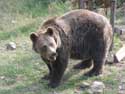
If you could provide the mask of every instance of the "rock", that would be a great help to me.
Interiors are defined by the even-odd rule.
[[[86,82],[84,82],[80,85],[80,89],[81,88],[85,89],[90,87],[90,84]]]
[[[119,89],[118,94],[125,94],[125,80],[122,80],[119,86]]]
[[[11,22],[12,24],[16,24],[17,23],[16,20],[12,20]]]
[[[114,62],[117,63],[121,61],[125,56],[125,46],[124,44],[122,48],[120,48],[120,50],[115,54],[114,58]]]
[[[9,42],[11,43],[6,44],[6,49],[9,50],[15,50],[16,48],[16,44],[13,42]]]
[[[90,89],[93,93],[94,94],[103,94],[105,86],[103,82],[98,81],[94,81],[92,84]]]
[[[74,92],[74,94],[80,94],[80,90],[79,89],[75,89]]]
[[[5,76],[1,76],[0,78],[1,80],[5,79]]]
[[[61,94],[56,92],[57,91],[53,91],[50,93],[48,94]]]
[[[113,63],[114,58],[114,54],[115,52],[114,51],[110,51],[106,58],[107,58],[106,63],[107,64],[113,64],[114,62]]]

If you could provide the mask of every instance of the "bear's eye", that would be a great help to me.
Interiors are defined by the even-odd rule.
[[[43,45],[45,46],[42,46],[41,50],[44,51],[48,50],[47,49],[47,45]]]

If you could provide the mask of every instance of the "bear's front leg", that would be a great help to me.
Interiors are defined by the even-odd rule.
[[[46,64],[49,70],[49,73],[43,76],[42,79],[47,80],[49,80],[51,76],[52,72],[52,66],[51,62],[50,62],[45,59],[41,57],[42,59]]]
[[[60,56],[58,56],[57,60],[54,62],[52,64],[53,69],[52,74],[50,80],[49,86],[53,88],[56,88],[58,85],[59,87],[59,85],[61,82],[62,77],[64,73],[68,63],[68,57]]]
[[[42,78],[42,79],[49,80],[51,78],[52,72],[52,64],[48,63],[46,63],[49,70],[49,74],[47,74],[43,77]]]

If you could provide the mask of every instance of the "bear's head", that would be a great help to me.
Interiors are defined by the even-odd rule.
[[[40,31],[40,33],[33,33],[30,35],[30,39],[31,39],[33,44],[33,48],[35,51],[35,52],[39,53],[43,60],[50,61],[55,61],[58,55],[57,53],[57,49],[60,47],[61,43],[60,36],[59,38],[59,33],[56,28],[52,27],[47,27],[44,31]]]

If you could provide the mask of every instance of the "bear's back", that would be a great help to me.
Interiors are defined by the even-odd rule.
[[[109,45],[111,44],[112,36],[112,31],[111,26],[108,20],[103,16],[94,12],[87,10],[79,9],[81,10],[75,10],[71,11],[56,19],[57,24],[59,25],[70,38],[71,48],[71,57],[74,58],[79,58],[77,59],[85,58],[92,55],[89,54],[89,51],[96,47],[96,46],[100,44],[101,45],[105,46],[105,45],[101,43],[108,43],[109,41]]]
[[[96,24],[99,28],[104,28],[106,24],[107,25],[110,26],[110,24],[106,17],[103,16],[94,12],[87,10],[83,9],[79,9],[77,10],[73,10],[67,13],[62,16],[57,18],[56,21],[63,21],[68,25],[69,23],[70,27],[75,24],[76,25],[78,23],[82,23],[80,24],[84,23],[88,23],[88,22]]]

